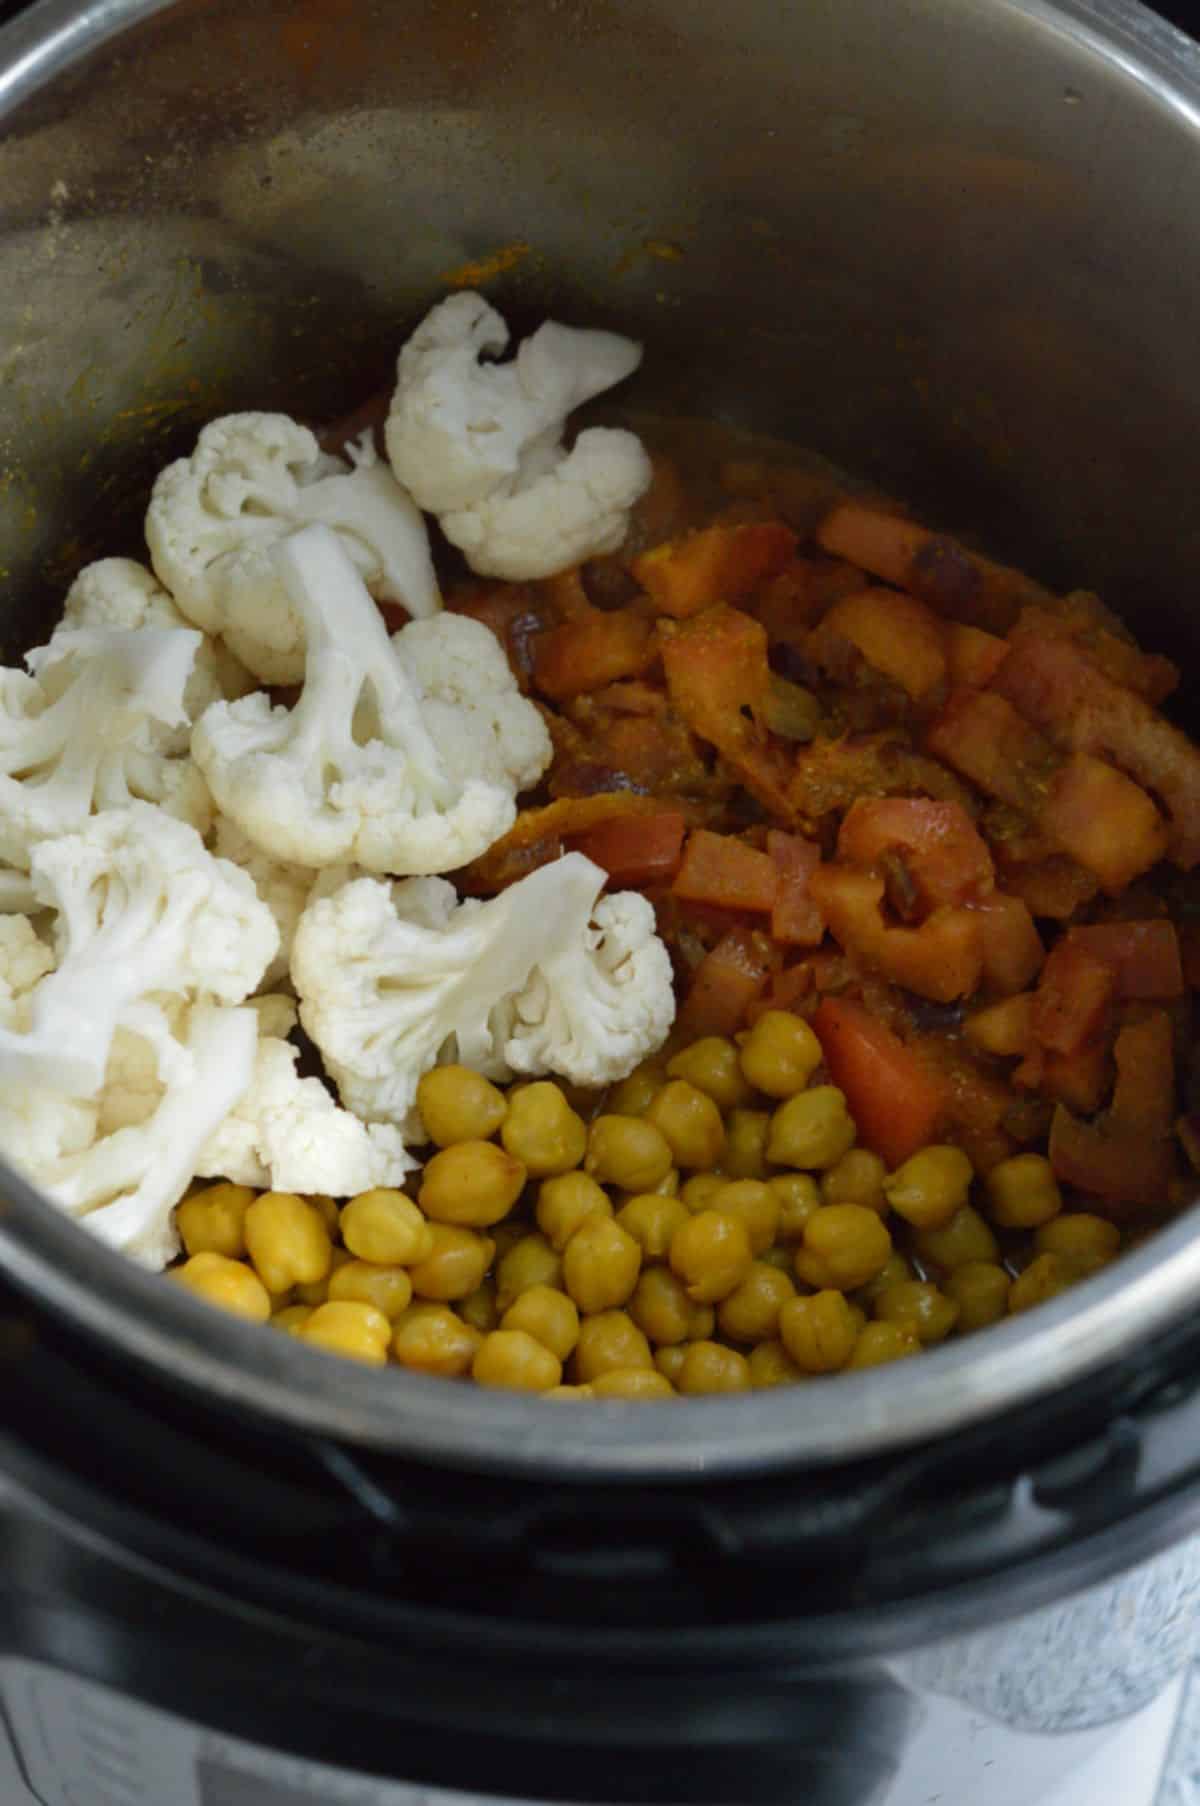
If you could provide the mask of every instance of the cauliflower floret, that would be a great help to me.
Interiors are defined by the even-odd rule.
[[[421,507],[437,514],[443,530],[479,573],[513,579],[545,577],[593,555],[617,550],[625,535],[629,510],[652,479],[649,459],[635,435],[615,429],[588,429],[569,452],[562,441],[569,413],[624,379],[640,364],[641,346],[609,332],[583,331],[548,322],[522,343],[510,363],[486,362],[505,351],[510,336],[503,318],[477,294],[461,292],[433,308],[399,353],[397,384],[384,433],[393,470]]]
[[[455,1060],[500,1080],[521,1072],[556,1072],[579,1083],[598,1084],[622,1076],[664,1039],[674,1014],[669,956],[654,934],[652,912],[642,898],[624,892],[599,903],[604,871],[577,853],[540,868],[490,901],[458,900],[451,884],[433,878],[392,885],[365,878],[307,906],[295,935],[292,966],[302,1025],[321,1052],[347,1106],[364,1118],[396,1122],[412,1131],[412,1109],[420,1076],[440,1061]]]
[[[320,453],[314,434],[284,414],[244,413],[219,418],[202,429],[192,455],[165,468],[156,481],[144,528],[155,571],[189,619],[213,635],[221,635],[234,653],[263,683],[298,683],[305,669],[305,623],[271,558],[272,547],[305,523],[322,522],[334,531],[368,588],[381,599],[402,603],[412,617],[428,616],[441,606],[424,521],[365,435],[351,451],[352,466]]]
[[[425,873],[456,869],[481,853],[512,826],[516,791],[548,765],[552,747],[535,708],[519,696],[489,649],[479,668],[473,707],[455,707],[436,678],[437,702],[428,720],[418,691],[337,535],[321,526],[308,528],[277,545],[274,555],[283,583],[305,623],[308,645],[304,688],[294,708],[274,707],[264,694],[210,707],[193,732],[193,753],[220,808],[271,858],[316,867],[352,860],[370,872]],[[445,638],[463,649],[475,638],[451,632]],[[460,663],[451,683],[468,682]],[[472,753],[487,754],[481,769]]]
[[[53,950],[37,933],[31,921],[24,914],[2,914],[0,918],[0,1024],[9,1027],[24,1027],[26,1012],[22,1006],[27,996],[55,966]]]
[[[264,987],[287,980],[293,935],[303,909],[313,895],[328,894],[362,873],[355,864],[337,864],[315,873],[311,867],[274,859],[260,848],[234,820],[219,814],[215,822],[214,851],[219,857],[231,861],[251,876],[260,899],[267,904],[275,919],[280,938],[279,950],[262,978]]]

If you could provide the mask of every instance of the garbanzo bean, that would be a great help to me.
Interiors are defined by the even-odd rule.
[[[884,1189],[888,1204],[898,1214],[920,1231],[943,1229],[967,1201],[973,1174],[970,1161],[960,1148],[949,1145],[927,1147],[914,1155],[886,1179]]]
[[[468,1298],[480,1285],[494,1256],[495,1246],[494,1240],[473,1230],[441,1222],[430,1224],[432,1247],[424,1260],[414,1263],[409,1271],[414,1294],[423,1299],[446,1302]]]
[[[522,1330],[547,1347],[561,1361],[565,1361],[578,1342],[580,1330],[579,1313],[573,1301],[560,1289],[538,1284],[522,1292],[504,1314],[500,1327],[505,1330]]]
[[[752,1254],[756,1256],[766,1251],[775,1240],[780,1216],[780,1203],[777,1195],[766,1182],[750,1179],[729,1182],[711,1197],[707,1209],[738,1217],[746,1227]]]
[[[795,1287],[786,1272],[756,1260],[737,1288],[722,1301],[717,1309],[717,1321],[722,1334],[733,1341],[752,1344],[772,1339],[778,1335],[779,1317],[783,1305],[795,1295]]]
[[[543,1398],[553,1400],[584,1400],[593,1398],[595,1395],[593,1387],[589,1385],[574,1385],[564,1384],[552,1388],[542,1394]]]
[[[876,1213],[861,1205],[839,1204],[822,1207],[810,1217],[805,1228],[803,1249],[797,1257],[796,1268],[798,1275],[808,1283],[849,1290],[865,1285],[879,1273],[892,1251],[891,1236],[886,1226]]]
[[[748,1083],[769,1097],[782,1100],[801,1092],[824,1058],[820,1043],[807,1021],[791,1012],[768,1010],[761,1015],[741,1042],[739,1064]]]
[[[693,1313],[697,1308],[688,1297],[682,1281],[667,1266],[651,1266],[641,1272],[628,1306],[630,1316],[647,1337],[658,1346],[683,1342],[692,1334]]]
[[[838,1371],[848,1363],[859,1333],[859,1322],[841,1291],[828,1289],[809,1296],[796,1297],[784,1303],[779,1313],[779,1337],[790,1358],[804,1374],[823,1374]]]
[[[435,1155],[425,1167],[418,1200],[423,1211],[433,1220],[479,1228],[497,1224],[509,1212],[524,1187],[526,1176],[524,1164],[493,1142],[474,1140],[454,1144]]]
[[[417,1106],[428,1135],[437,1147],[442,1148],[466,1141],[487,1140],[496,1134],[505,1120],[509,1106],[502,1092],[482,1075],[462,1065],[447,1065],[434,1068],[422,1076],[417,1087]]]
[[[498,1327],[499,1319],[494,1281],[486,1280],[465,1299],[458,1303],[458,1315],[467,1323],[482,1334]]]
[[[815,1170],[833,1166],[855,1142],[857,1132],[843,1093],[833,1085],[821,1085],[799,1093],[780,1105],[771,1117],[766,1152],[767,1159],[773,1164]]]
[[[959,1315],[959,1307],[953,1298],[930,1283],[907,1279],[884,1289],[874,1299],[874,1314],[878,1320],[899,1323],[911,1327],[924,1345],[931,1345],[943,1341],[955,1326]]]
[[[331,1274],[328,1284],[329,1300],[356,1302],[370,1304],[393,1322],[411,1303],[413,1288],[409,1270],[399,1266],[385,1266],[354,1260],[341,1263]]]
[[[791,1359],[781,1340],[771,1340],[756,1344],[749,1352],[747,1360],[752,1390],[761,1390],[800,1382],[807,1376]]]
[[[877,1321],[866,1324],[860,1331],[847,1367],[851,1370],[877,1366],[920,1353],[921,1344],[914,1330],[907,1324]]]
[[[733,1041],[723,1037],[703,1037],[676,1054],[668,1063],[667,1072],[670,1077],[685,1080],[708,1095],[723,1113],[750,1103],[752,1091],[741,1070],[738,1048]]]
[[[913,1239],[914,1250],[921,1261],[948,1272],[970,1262],[996,1262],[999,1247],[994,1233],[979,1213],[971,1205],[962,1205],[944,1227],[918,1230]]]
[[[853,1147],[822,1175],[820,1186],[821,1201],[826,1204],[839,1203],[855,1203],[871,1209],[882,1215],[887,1213],[888,1204],[884,1191],[886,1165],[878,1155],[864,1148]]]
[[[681,1189],[681,1176],[678,1168],[673,1166],[655,1186],[644,1192],[616,1191],[614,1202],[614,1207],[617,1211],[636,1197],[647,1196],[660,1196],[674,1198],[678,1197]]]
[[[323,1280],[331,1269],[332,1243],[320,1212],[300,1196],[283,1192],[266,1192],[252,1202],[244,1216],[244,1231],[247,1250],[257,1275],[270,1293],[281,1293],[298,1284],[310,1284]]]
[[[709,1207],[712,1196],[730,1182],[727,1176],[721,1173],[704,1173],[691,1175],[682,1185],[679,1195],[681,1200],[690,1212],[694,1213]]]
[[[726,1297],[739,1285],[749,1270],[753,1258],[749,1232],[741,1217],[705,1210],[691,1217],[675,1232],[669,1253],[671,1268],[682,1281],[690,1299],[695,1303],[714,1304]]]
[[[779,1218],[775,1236],[781,1242],[790,1243],[802,1240],[805,1224],[821,1203],[821,1195],[816,1180],[808,1173],[791,1172],[775,1175],[766,1182],[779,1202]]]
[[[326,1352],[375,1366],[385,1365],[393,1328],[387,1317],[370,1304],[341,1300],[327,1302],[316,1307],[296,1332],[299,1339]]]
[[[642,1261],[641,1248],[633,1237],[613,1219],[598,1216],[587,1219],[567,1244],[562,1259],[563,1285],[583,1313],[589,1314],[615,1309],[626,1303],[635,1288]]]
[[[1017,1314],[1057,1296],[1096,1270],[1096,1263],[1088,1258],[1061,1253],[1050,1252],[1037,1255],[1010,1286],[1008,1306],[1010,1313]]]
[[[1017,1229],[1038,1228],[1062,1213],[1062,1197],[1051,1163],[1046,1157],[1035,1153],[1023,1153],[1001,1161],[989,1170],[985,1178],[989,1214],[993,1222],[1002,1228]]]
[[[1011,1277],[1001,1265],[988,1262],[968,1262],[947,1274],[943,1287],[946,1294],[957,1304],[959,1310],[958,1329],[963,1332],[978,1330],[1003,1318],[1007,1312]]]
[[[717,1105],[704,1091],[680,1078],[670,1080],[653,1098],[645,1113],[645,1120],[652,1123],[660,1130],[671,1149],[674,1162],[684,1169],[710,1168],[720,1161],[725,1145],[725,1128]]]
[[[607,1101],[608,1110],[616,1115],[641,1116],[666,1080],[667,1071],[659,1061],[644,1062],[613,1088]]]
[[[209,1303],[235,1315],[256,1322],[266,1322],[271,1315],[271,1301],[266,1288],[250,1266],[212,1250],[202,1250],[168,1272],[170,1278]]]
[[[651,1367],[610,1370],[598,1376],[592,1384],[592,1394],[598,1398],[613,1398],[636,1402],[647,1402],[675,1396],[674,1388],[664,1375]]]
[[[674,1385],[681,1370],[686,1353],[687,1344],[673,1344],[660,1346],[655,1352],[654,1360],[657,1370]]]
[[[476,1382],[487,1387],[522,1391],[545,1392],[559,1385],[562,1373],[561,1362],[545,1347],[525,1332],[500,1329],[486,1336],[475,1354],[471,1371]]]
[[[389,1188],[376,1188],[352,1198],[344,1207],[341,1215],[342,1236],[346,1246],[358,1258],[382,1265],[410,1265],[428,1257],[433,1245],[431,1227],[415,1203],[403,1193]]]
[[[647,1338],[628,1313],[614,1309],[586,1317],[580,1325],[574,1360],[575,1377],[582,1382],[591,1382],[607,1371],[653,1367],[653,1359]]]
[[[878,1273],[862,1287],[854,1288],[857,1301],[871,1308],[879,1294],[889,1287],[915,1279],[917,1275],[910,1261],[898,1249],[894,1249]]]
[[[571,1237],[587,1218],[594,1215],[612,1216],[612,1206],[607,1194],[596,1181],[583,1172],[572,1172],[544,1180],[539,1191],[536,1213],[537,1225],[553,1246],[561,1252]]]
[[[722,1163],[729,1178],[764,1178],[768,1170],[767,1146],[772,1118],[766,1111],[736,1107],[729,1114],[726,1121],[726,1148]]]
[[[573,1111],[558,1085],[544,1081],[522,1086],[513,1090],[508,1098],[508,1113],[500,1132],[501,1142],[509,1154],[522,1163],[530,1177],[543,1178],[565,1173],[577,1167],[583,1159],[587,1144],[587,1128],[582,1118]]]
[[[737,1393],[750,1390],[751,1383],[749,1366],[744,1356],[734,1350],[713,1341],[696,1341],[687,1343],[675,1383],[678,1391],[685,1395],[700,1395]]]
[[[252,1188],[223,1182],[206,1187],[182,1201],[176,1210],[176,1224],[187,1255],[194,1255],[203,1252],[214,1252],[236,1260],[246,1254],[244,1221],[247,1210],[257,1195]]]
[[[301,1304],[294,1304],[273,1313],[269,1321],[271,1326],[294,1335],[311,1314],[311,1307]]]
[[[634,1197],[620,1209],[615,1219],[640,1245],[644,1262],[665,1260],[674,1233],[682,1223],[688,1220],[689,1211],[680,1198],[651,1193]]]
[[[340,1236],[340,1206],[331,1196],[324,1194],[310,1194],[309,1201],[320,1214],[332,1241],[337,1242]]]
[[[497,1308],[502,1316],[523,1292],[535,1286],[543,1285],[561,1289],[564,1269],[563,1258],[539,1232],[525,1235],[513,1245],[497,1264],[495,1275]]]
[[[398,1363],[409,1370],[447,1377],[458,1377],[468,1371],[483,1341],[483,1335],[478,1328],[464,1321],[446,1304],[423,1302],[412,1305],[395,1323],[392,1340],[392,1353]]]
[[[1039,1227],[1034,1238],[1034,1247],[1037,1253],[1056,1253],[1074,1256],[1094,1257],[1102,1264],[1119,1254],[1121,1242],[1120,1232],[1115,1224],[1099,1216],[1082,1212],[1070,1212],[1059,1216]]]
[[[586,1171],[601,1184],[611,1184],[631,1193],[652,1191],[669,1172],[674,1164],[670,1146],[660,1129],[641,1117],[610,1114],[598,1116],[590,1126],[585,1164]]]

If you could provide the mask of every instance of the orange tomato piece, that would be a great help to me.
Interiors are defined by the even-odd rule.
[[[823,997],[811,1023],[821,1044],[833,1083],[843,1091],[861,1142],[895,1168],[933,1140],[947,1101],[945,1088],[896,1034],[860,1005],[848,999]]]
[[[730,836],[721,835],[704,829],[697,829],[689,836],[678,872],[672,886],[673,894],[685,900],[719,907],[771,914],[775,905],[778,883],[776,866],[771,857]]]

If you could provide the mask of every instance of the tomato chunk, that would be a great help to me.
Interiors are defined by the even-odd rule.
[[[736,604],[751,595],[758,585],[782,570],[792,558],[798,541],[795,532],[780,521],[717,524],[656,546],[635,559],[632,566],[634,576],[661,611],[681,620],[719,603]]]
[[[1108,1023],[1115,985],[1112,969],[1082,945],[1067,937],[1058,943],[1047,958],[1035,997],[1033,1021],[1034,1038],[1047,1050],[1066,1055],[1073,1054],[1102,1035]]]
[[[1160,860],[1168,848],[1167,826],[1144,790],[1116,768],[1088,754],[1077,753],[1054,775],[1038,818],[1040,829],[1094,876],[1107,893],[1116,894]]]
[[[686,900],[720,907],[756,912],[771,913],[775,905],[777,889],[777,868],[771,857],[734,838],[698,828],[690,835],[672,888],[675,895]]]
[[[982,926],[983,977],[996,992],[1011,993],[1024,991],[1041,970],[1045,957],[1045,951],[1028,907],[1022,899],[998,891],[971,906]]]
[[[894,1169],[932,1140],[946,1104],[946,1090],[889,1028],[852,1000],[824,997],[812,1021],[834,1083],[843,1091],[863,1144],[881,1156]]]
[[[884,854],[894,849],[901,850],[920,899],[926,907],[977,899],[991,891],[995,882],[992,861],[987,847],[961,804],[908,798],[859,798],[844,817],[838,837],[838,858],[867,868],[876,867]]]
[[[1179,936],[1173,923],[1165,918],[1075,927],[1069,930],[1068,938],[1113,970],[1115,978],[1115,994],[1118,999],[1167,999],[1184,995],[1185,983]]]
[[[1018,713],[1007,699],[990,690],[961,689],[953,692],[927,732],[927,748],[986,793],[1018,809],[1032,814],[1040,804],[1049,771],[1056,762],[1048,741]]]
[[[825,927],[824,918],[810,891],[810,879],[822,861],[817,843],[772,829],[767,835],[767,851],[776,868],[777,882],[771,929],[773,939],[785,945],[817,947],[822,940]]]
[[[739,927],[729,931],[707,954],[697,968],[676,1025],[685,1041],[713,1035],[730,1036],[742,1026],[747,1014],[767,984],[771,969],[770,951],[763,936]]]
[[[1172,1147],[1168,1141],[1153,1141],[1104,1119],[1091,1123],[1081,1121],[1061,1104],[1054,1111],[1049,1140],[1049,1158],[1059,1180],[1114,1205],[1155,1206],[1165,1204],[1175,1165]]]
[[[670,879],[679,867],[686,828],[685,817],[676,811],[656,815],[612,819],[574,838],[573,849],[583,853],[608,873],[610,881],[619,886],[645,885]]]

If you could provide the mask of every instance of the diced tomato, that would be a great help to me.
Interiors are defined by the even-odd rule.
[[[910,798],[859,798],[843,818],[838,840],[838,858],[866,868],[876,868],[885,852],[900,848],[920,899],[926,908],[945,903],[956,904],[979,899],[991,891],[995,882],[992,861],[987,847],[961,804]]]
[[[537,689],[552,700],[563,701],[622,679],[640,675],[653,659],[650,622],[630,610],[616,610],[606,613],[597,610],[587,616],[571,620],[539,636],[534,647],[534,681]]]
[[[744,606],[763,625],[771,641],[788,641],[800,646],[807,631],[841,596],[862,588],[862,575],[851,566],[833,560],[793,558],[783,569],[762,584]]]
[[[1055,1109],[1049,1140],[1049,1158],[1059,1180],[1112,1205],[1153,1206],[1165,1204],[1175,1164],[1169,1141],[1153,1141],[1102,1118],[1094,1123],[1082,1122],[1062,1104]]]
[[[935,613],[915,598],[898,591],[876,588],[862,590],[838,600],[825,616],[820,632],[821,636],[836,636],[854,646],[868,665],[896,683],[915,701],[927,696],[945,680],[946,668],[943,627]]]
[[[810,889],[836,941],[851,955],[896,984],[934,1001],[949,1002],[975,992],[982,976],[983,960],[980,925],[973,911],[942,906],[933,912],[919,927],[889,927],[883,917],[884,879],[852,868],[837,865],[820,867],[810,880]]]
[[[823,938],[825,926],[823,914],[810,894],[810,879],[822,860],[817,843],[772,829],[767,835],[767,851],[776,868],[777,882],[771,929],[773,939],[785,945],[817,947]]]
[[[1038,817],[1040,829],[1095,876],[1106,893],[1116,894],[1159,861],[1167,850],[1167,826],[1145,791],[1122,772],[1089,754],[1075,753],[1053,777]]]
[[[644,885],[669,880],[679,868],[686,825],[684,816],[676,811],[656,815],[612,819],[587,831],[573,840],[573,848],[584,854],[607,872],[611,883],[621,887]]]
[[[947,674],[952,687],[985,688],[1008,653],[1008,643],[1004,638],[952,620],[945,626],[945,642],[947,661]]]
[[[774,909],[777,891],[777,867],[770,856],[733,837],[698,828],[689,836],[680,866],[672,887],[675,895],[686,900],[732,909],[768,913]]]
[[[494,894],[564,853],[566,843],[613,819],[666,813],[663,800],[626,791],[598,792],[585,797],[563,797],[541,807],[522,810],[512,828],[459,874],[455,883],[469,894]]]
[[[1046,1098],[1065,1105],[1078,1114],[1089,1115],[1099,1109],[1107,1090],[1111,1068],[1110,1054],[1107,1045],[1103,1042],[1084,1047],[1070,1055],[1044,1052],[1042,1072],[1038,1088]]]
[[[1069,937],[1059,941],[1047,958],[1035,997],[1033,1023],[1034,1038],[1046,1049],[1068,1056],[1101,1036],[1108,1024],[1115,985],[1111,968]]]
[[[953,692],[925,735],[928,749],[987,793],[1022,811],[1031,812],[1041,800],[1044,776],[1052,763],[1051,749],[1044,737],[1026,722],[1008,700],[991,690],[964,689]]]
[[[808,961],[803,961],[774,974],[766,990],[749,1008],[746,1019],[751,1027],[758,1017],[767,1011],[795,1011],[813,989],[813,974]]]
[[[1174,1034],[1168,1013],[1160,1010],[1119,1030],[1113,1051],[1117,1074],[1110,1111],[1112,1123],[1151,1140],[1170,1137],[1175,1116],[1175,1087]]]
[[[982,1051],[998,1057],[1023,1056],[1028,1053],[1032,1043],[1033,992],[1022,992],[975,1011],[964,1023],[964,1033],[968,1041]]]
[[[1114,973],[1117,999],[1168,999],[1184,995],[1185,981],[1178,933],[1173,923],[1165,918],[1074,927],[1068,931],[1068,939],[1111,968]]]
[[[675,1027],[685,1041],[713,1035],[731,1036],[742,1026],[753,1003],[764,990],[771,972],[771,954],[764,937],[741,927],[730,930],[702,960],[695,973]]]
[[[661,611],[681,620],[719,603],[735,604],[750,596],[761,583],[783,569],[794,555],[797,539],[792,529],[778,520],[714,525],[653,547],[632,561],[633,574]]]
[[[1095,896],[1098,886],[1094,877],[1065,854],[1056,854],[1044,859],[1009,862],[1001,857],[1000,881],[1005,891],[1022,899],[1034,917],[1066,921]]]
[[[892,1169],[935,1139],[935,1132],[946,1104],[946,1091],[909,1048],[892,1031],[857,1004],[847,999],[824,997],[812,1020],[834,1083],[843,1091],[863,1144],[881,1156]]]
[[[986,983],[999,992],[1008,993],[1024,991],[1041,970],[1045,957],[1045,951],[1028,907],[1020,898],[997,891],[970,906],[982,923],[983,976]]]

